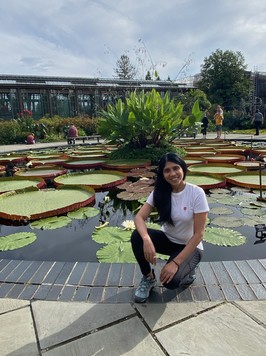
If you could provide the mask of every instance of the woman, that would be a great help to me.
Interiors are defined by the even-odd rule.
[[[138,288],[135,290],[135,302],[145,302],[148,297],[151,290],[156,284],[156,280],[154,272],[151,268],[151,264],[156,265],[156,252],[168,255],[170,256],[167,262],[162,269],[160,275],[160,281],[166,288],[173,289],[193,283],[195,279],[195,269],[201,260],[203,247],[202,242],[209,208],[204,190],[198,186],[185,182],[187,167],[185,162],[175,153],[167,153],[160,159],[154,191],[151,193],[146,202],[135,217],[135,223],[136,229],[132,234],[131,241],[133,251],[141,270],[143,277]],[[162,226],[161,230],[147,229],[145,222],[155,206],[157,209]]]
[[[220,139],[221,138],[223,123],[224,118],[223,113],[223,111],[220,105],[218,105],[217,108],[216,112],[214,116],[215,123],[216,127],[216,131],[217,135],[216,139]]]

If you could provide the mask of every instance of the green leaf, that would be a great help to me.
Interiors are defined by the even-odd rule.
[[[0,251],[14,250],[28,245],[34,242],[37,238],[36,234],[31,232],[20,232],[1,237],[0,238]]]
[[[204,237],[204,241],[208,242],[215,245],[224,246],[238,246],[242,245],[246,243],[246,237],[242,235],[238,232],[234,230],[222,228],[208,227],[207,227],[205,231]]]
[[[116,242],[103,247],[97,251],[96,255],[100,262],[111,263],[135,263],[136,261],[132,250],[131,243],[129,242]]]
[[[130,241],[131,234],[132,232],[128,230],[124,230],[120,228],[116,227],[106,227],[104,228],[95,230],[92,235],[92,239],[98,243],[102,243],[109,244],[122,241],[125,242]]]
[[[100,213],[99,209],[98,209],[91,207],[85,207],[81,208],[72,212],[70,212],[66,215],[70,218],[73,219],[85,219],[90,218],[96,216]]]
[[[59,216],[61,217],[52,217],[38,220],[34,221],[30,224],[30,226],[32,229],[37,228],[35,229],[50,230],[56,229],[67,226],[71,221],[72,220],[68,217],[64,216]]]

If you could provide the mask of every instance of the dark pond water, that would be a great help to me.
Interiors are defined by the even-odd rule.
[[[99,215],[93,218],[82,220],[73,220],[67,227],[53,230],[42,230],[36,229],[32,230],[29,225],[23,226],[6,226],[3,221],[0,227],[0,233],[2,237],[17,232],[28,231],[36,233],[37,239],[35,242],[25,247],[11,251],[0,252],[0,258],[8,259],[31,260],[64,261],[97,262],[96,253],[103,245],[97,243],[92,240],[91,236],[96,226],[99,225]],[[242,234],[247,237],[247,241],[244,245],[237,247],[222,247],[204,242],[204,257],[203,261],[226,261],[252,259],[262,259],[266,258],[266,242],[255,237],[255,227],[242,226],[241,228],[232,228],[238,231]],[[109,192],[96,193],[96,201],[94,207],[98,208],[99,202],[102,203],[106,195],[110,195],[111,199],[108,205],[104,210],[109,212],[108,222],[110,221],[109,226],[116,226],[121,227],[122,222],[126,220],[132,220],[134,215],[133,211],[137,206],[138,202],[126,202],[116,198],[117,190]],[[235,217],[239,213],[235,210]],[[210,214],[209,218],[213,218],[212,214]]]

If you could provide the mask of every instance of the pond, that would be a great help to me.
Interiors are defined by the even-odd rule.
[[[52,230],[42,230],[36,229],[32,230],[29,225],[12,226],[6,225],[4,220],[1,222],[0,229],[1,237],[18,232],[34,231],[38,238],[31,244],[25,247],[10,251],[0,251],[0,259],[60,261],[98,262],[96,252],[105,245],[93,241],[91,237],[95,230],[95,226],[99,226],[100,215],[91,218],[78,220],[72,220],[70,224],[66,227]],[[240,232],[246,239],[246,243],[240,246],[228,247],[218,246],[204,241],[204,257],[203,261],[228,261],[237,260],[260,259],[265,258],[266,252],[266,241],[256,238],[254,225],[252,226],[243,225],[239,227],[234,227],[233,230]],[[105,197],[109,197],[109,202],[104,208],[103,214],[108,216],[109,226],[121,227],[124,220],[133,220],[134,215],[134,211],[139,204],[135,201],[123,201],[117,198],[116,194],[122,190],[116,189],[109,191],[96,193],[95,208],[99,208],[99,205],[104,205]],[[229,206],[233,211],[233,216],[240,218],[241,215],[239,206]],[[210,200],[210,208],[220,207],[225,205]],[[210,211],[209,217],[211,221],[217,216]],[[215,226],[211,222],[210,226]]]

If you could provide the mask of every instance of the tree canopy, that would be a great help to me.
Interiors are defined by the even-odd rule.
[[[240,51],[234,52],[230,50],[222,51],[221,49],[217,49],[214,53],[204,59],[204,62],[201,67],[201,78],[198,84],[199,89],[200,89],[206,93],[207,97],[212,103],[216,103],[222,105],[227,110],[232,110],[241,106],[241,102],[248,100],[251,86],[251,82],[248,73],[246,72],[247,66],[244,57]]]
[[[126,55],[121,55],[121,57],[117,60],[116,64],[116,68],[114,70],[116,74],[116,76],[120,79],[134,79],[134,78],[136,74],[136,70],[135,66],[131,64],[129,57]]]

